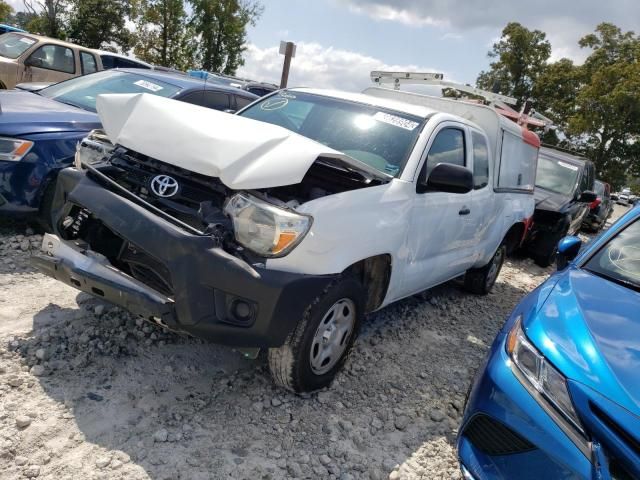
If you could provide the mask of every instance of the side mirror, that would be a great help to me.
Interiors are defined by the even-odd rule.
[[[556,260],[557,270],[564,270],[570,262],[575,259],[579,252],[582,245],[582,240],[575,236],[567,236],[560,240],[558,247],[558,252]]]
[[[43,61],[41,58],[33,57],[29,57],[25,62],[25,66],[32,67],[38,67],[38,68],[43,66]]]
[[[418,181],[419,192],[432,191],[438,191],[452,193],[467,193],[473,189],[473,176],[470,170],[462,166],[445,163],[439,163],[434,167],[429,176],[428,179],[424,179],[422,174]]]
[[[582,203],[590,203],[594,202],[597,198],[597,194],[595,192],[591,191],[585,191],[579,196],[578,201]]]

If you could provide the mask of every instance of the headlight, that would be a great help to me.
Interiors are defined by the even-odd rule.
[[[31,149],[34,143],[30,141],[13,138],[4,137],[0,137],[0,160],[9,161],[20,161]]]
[[[312,222],[312,217],[300,214],[284,209],[245,193],[239,193],[230,198],[225,207],[225,212],[232,218],[236,240],[244,247],[264,257],[278,257],[286,255],[301,241],[310,229]]]
[[[522,316],[519,316],[514,326],[507,337],[507,351],[516,366],[537,391],[541,393],[575,428],[584,433],[582,426],[574,407],[567,387],[566,378],[552,365],[546,359],[527,339],[522,328]]]
[[[83,163],[89,165],[91,165],[103,162],[105,158],[111,154],[114,148],[113,144],[109,140],[103,130],[94,130],[76,146],[76,151],[74,165],[76,168],[80,169]]]

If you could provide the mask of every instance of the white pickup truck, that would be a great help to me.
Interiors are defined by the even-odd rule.
[[[169,328],[253,352],[266,347],[275,383],[297,392],[316,390],[329,385],[345,359],[365,314],[462,275],[467,291],[486,295],[496,280],[507,252],[520,244],[534,211],[533,189],[539,143],[536,136],[487,106],[372,87],[360,94],[308,89],[290,89],[271,94],[234,116],[150,95],[106,95],[98,98],[98,110],[105,132],[95,131],[79,146],[75,166],[60,173],[53,208],[54,235],[45,236],[42,255],[33,260],[47,274],[86,292],[108,300]]]

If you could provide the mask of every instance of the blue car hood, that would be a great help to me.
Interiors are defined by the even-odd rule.
[[[526,334],[542,352],[566,377],[586,385],[634,413],[640,416],[640,293],[604,279],[581,269],[571,267],[556,276],[557,282],[547,299],[538,312],[525,322]]]
[[[101,127],[97,114],[90,112],[43,97],[34,93],[19,91],[0,91],[0,135],[13,136],[18,136],[36,133],[44,133],[64,131],[87,131]]]

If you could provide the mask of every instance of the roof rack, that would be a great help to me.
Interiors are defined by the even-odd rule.
[[[394,86],[394,90],[399,90],[401,84],[415,84],[430,85],[455,90],[462,93],[482,98],[500,114],[523,126],[529,125],[543,127],[547,130],[555,127],[550,119],[534,111],[530,113],[525,113],[527,106],[518,111],[511,107],[517,105],[517,99],[504,95],[449,81],[445,81],[443,73],[411,72],[371,71],[370,76],[373,83],[381,85],[391,82]]]

